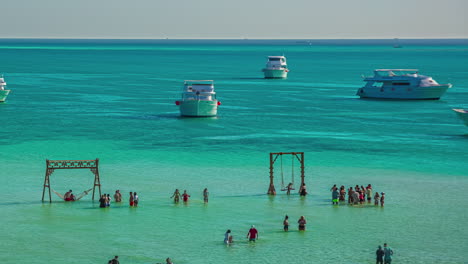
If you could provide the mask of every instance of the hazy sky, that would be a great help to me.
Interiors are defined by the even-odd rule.
[[[51,38],[239,38],[300,38],[305,39],[324,38],[468,38],[468,32],[468,0],[286,0],[132,0],[0,0],[0,37]]]

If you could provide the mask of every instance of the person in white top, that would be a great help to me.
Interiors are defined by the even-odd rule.
[[[134,206],[137,207],[138,206],[139,198],[136,192],[133,193],[134,199]]]

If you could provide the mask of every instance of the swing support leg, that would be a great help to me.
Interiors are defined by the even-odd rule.
[[[273,157],[273,153],[270,153],[270,181],[269,188],[267,194],[270,195],[276,195],[276,192],[273,179],[274,179],[274,171],[273,166],[274,162]]]

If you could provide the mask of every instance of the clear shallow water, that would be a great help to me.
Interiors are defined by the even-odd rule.
[[[468,107],[467,42],[463,41],[401,41],[403,49],[394,49],[391,42],[367,41],[340,41],[304,43],[295,41],[93,41],[62,40],[1,40],[2,70],[11,91],[7,103],[0,105],[1,120],[0,159],[2,163],[0,192],[2,217],[0,255],[5,263],[32,262],[37,263],[103,263],[117,253],[123,263],[156,263],[170,255],[176,263],[344,263],[373,263],[376,246],[388,241],[396,252],[395,261],[402,263],[465,263],[467,206],[462,197],[468,186],[466,152],[468,145],[468,130],[449,109],[456,107]],[[56,201],[52,205],[40,203],[44,173],[45,159],[100,159],[104,193],[138,191],[142,205],[136,209],[130,208],[124,203],[102,211],[89,195],[75,204]],[[356,99],[355,92],[362,84],[360,74],[371,74],[374,68],[418,68],[441,83],[450,82],[454,85],[440,101],[381,101]],[[280,194],[273,198],[264,195],[268,187],[268,155],[270,151],[306,151],[306,181],[311,195],[304,199]],[[180,119],[175,105],[184,79],[214,79],[221,105],[217,119]],[[329,188],[335,183],[339,185],[372,184],[377,191],[386,191],[386,208],[331,207]],[[52,176],[52,187],[62,193],[71,187],[76,193],[91,187],[93,178],[88,171],[59,171]],[[286,54],[291,71],[288,80],[263,80],[261,71],[267,55]],[[289,234],[281,231],[284,214],[290,215],[292,224],[303,214],[308,220],[308,231],[298,233],[294,223]],[[169,198],[175,188],[187,189],[193,198],[188,206],[173,204]],[[254,245],[246,243],[244,237],[251,223],[260,230],[260,240]],[[222,244],[223,234],[230,227],[237,244],[227,248]],[[203,205],[201,191],[209,187],[211,198],[209,205]],[[286,176],[290,177],[290,161],[285,162]]]

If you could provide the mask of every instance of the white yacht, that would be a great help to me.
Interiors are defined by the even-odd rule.
[[[463,121],[466,126],[468,126],[468,109],[453,109],[451,110],[455,111],[459,118]]]
[[[439,84],[429,76],[419,75],[418,70],[416,69],[375,69],[373,77],[363,77],[365,82],[368,82],[364,87],[359,88],[356,95],[360,96],[362,98],[373,98],[396,99],[410,99],[415,100],[419,99],[434,100],[438,100],[445,93],[448,88],[453,86],[450,84]]]
[[[209,117],[216,116],[217,114],[218,107],[221,103],[216,99],[216,94],[214,91],[214,80],[185,80],[181,100],[174,103],[179,106],[181,116],[196,117]]]
[[[0,103],[5,101],[10,91],[11,90],[6,90],[4,86],[8,85],[5,83],[4,79],[2,75],[0,78]]]
[[[287,75],[289,71],[287,67],[286,58],[283,56],[269,56],[267,61],[266,66],[262,71],[264,72],[264,77],[267,78],[287,78]]]

